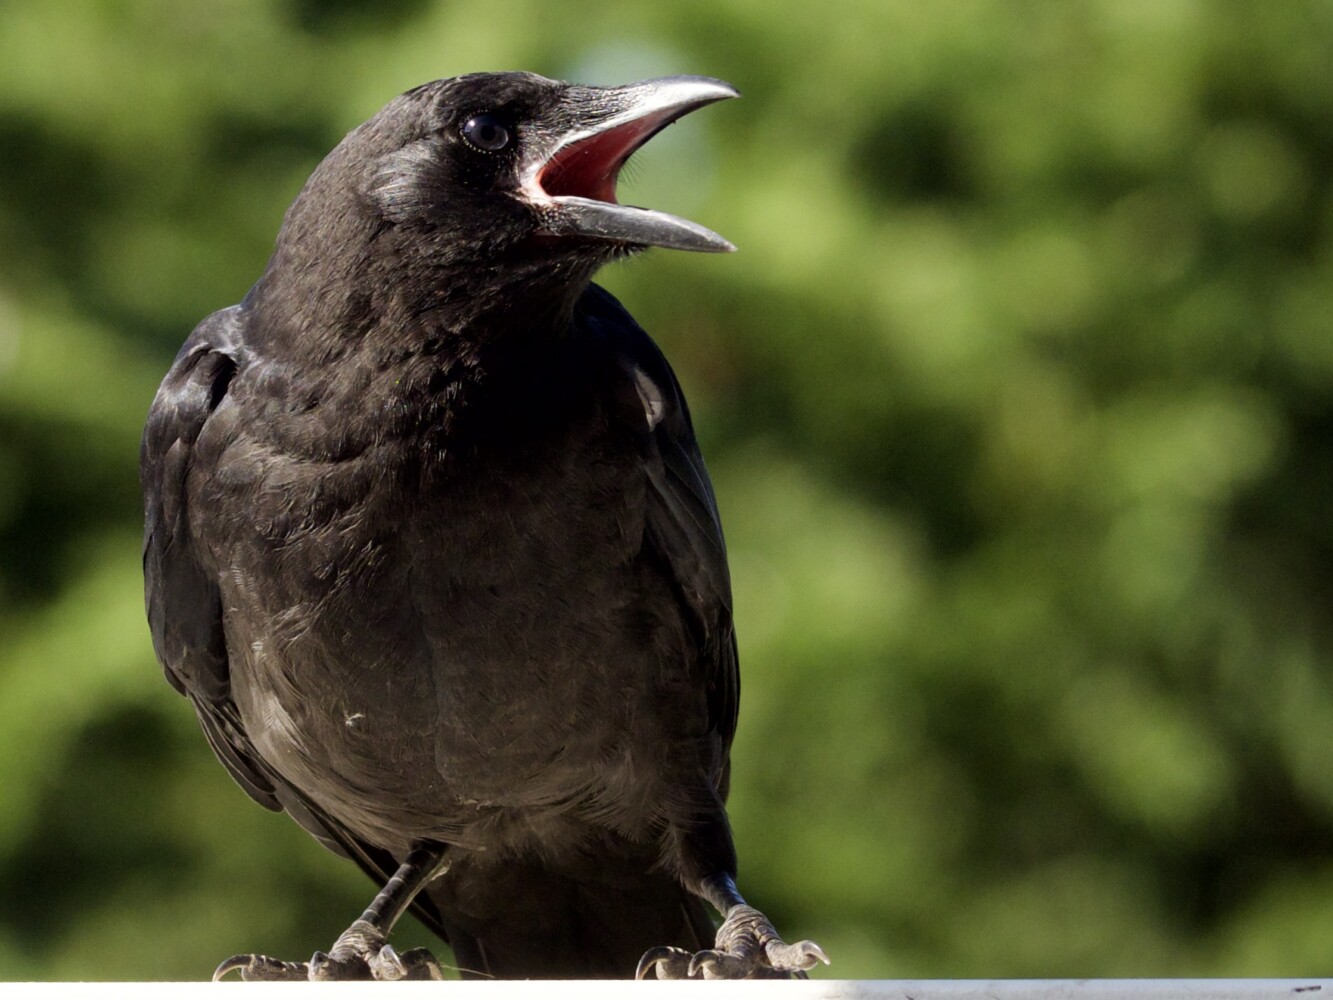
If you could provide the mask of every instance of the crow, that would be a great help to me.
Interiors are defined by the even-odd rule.
[[[736,890],[736,856],[724,806],[740,691],[728,569],[717,507],[680,388],[661,351],[612,296],[591,282],[599,265],[649,247],[729,252],[729,242],[689,220],[616,202],[617,174],[633,151],[681,115],[737,93],[722,81],[682,75],[618,87],[585,87],[511,71],[436,80],[401,95],[343,139],[315,170],[286,214],[266,270],[240,303],[206,317],[184,343],[152,403],[141,447],[146,605],[155,651],[172,686],[190,700],[210,746],[238,784],[264,807],[285,811],[324,845],[356,862],[382,890],[330,949],[300,963],[247,954],[223,961],[214,977],[239,969],[243,979],[439,978],[439,965],[425,948],[398,954],[386,939],[408,908],[450,944],[463,974],[490,977],[795,977],[825,957],[813,942],[788,943]],[[725,917],[716,931],[705,901]]]

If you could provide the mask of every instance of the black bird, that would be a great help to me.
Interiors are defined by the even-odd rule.
[[[798,975],[824,956],[811,941],[788,946],[735,889],[736,858],[724,806],[739,687],[727,564],[718,513],[680,388],[661,352],[614,298],[590,282],[600,264],[650,246],[709,251],[734,249],[714,232],[680,218],[615,202],[616,175],[632,152],[680,115],[737,93],[722,81],[680,76],[609,89],[570,85],[519,72],[436,80],[400,96],[345,138],[317,168],[287,213],[266,271],[241,303],[205,318],[184,344],[151,406],[141,452],[146,603],[155,649],[171,684],[190,699],[210,745],[237,782],[261,805],[286,812],[328,847],[353,859],[384,888],[329,952],[295,963],[248,954],[222,963],[247,978],[397,978],[439,975],[429,952],[396,953],[385,938],[409,906],[451,945],[464,973],[498,977],[753,976]],[[717,935],[703,900],[726,916]]]

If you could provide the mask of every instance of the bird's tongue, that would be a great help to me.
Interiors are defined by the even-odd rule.
[[[544,192],[551,197],[574,196],[615,204],[617,179],[621,169],[632,153],[676,116],[668,112],[636,119],[576,141],[561,149],[547,162],[538,175],[537,181]]]

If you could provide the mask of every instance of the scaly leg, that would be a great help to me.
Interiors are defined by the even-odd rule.
[[[237,955],[221,963],[212,975],[215,982],[234,970],[239,970],[244,981],[297,981],[443,979],[440,966],[427,949],[413,949],[400,955],[386,942],[389,933],[425,884],[447,869],[445,844],[429,843],[412,849],[407,858],[360,917],[342,933],[328,953],[318,952],[307,962],[287,962],[256,954]]]
[[[805,971],[819,962],[829,963],[823,951],[812,940],[786,944],[763,913],[747,904],[735,886],[736,854],[721,795],[711,783],[699,789],[698,812],[668,829],[667,855],[674,860],[683,885],[712,905],[725,919],[716,934],[713,948],[693,953],[675,947],[661,946],[648,950],[638,962],[635,978],[642,979],[653,969],[659,979],[805,978]]]

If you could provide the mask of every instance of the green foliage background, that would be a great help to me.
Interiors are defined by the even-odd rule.
[[[433,77],[508,67],[603,83],[688,71],[728,78],[746,94],[675,127],[643,151],[622,197],[699,218],[742,247],[728,259],[656,252],[601,276],[667,349],[690,395],[729,531],[745,681],[733,800],[745,888],[792,935],[818,938],[844,977],[1307,975],[1333,972],[1333,78],[1333,3],[1292,0],[676,0],[670,4],[499,0],[341,0],[10,0],[0,10],[0,979],[203,977],[223,955],[256,948],[295,958],[325,946],[369,898],[362,876],[233,788],[153,660],[141,607],[136,449],[144,412],[174,350],[200,316],[238,299],[261,270],[284,209],[319,156],[395,93]]]

